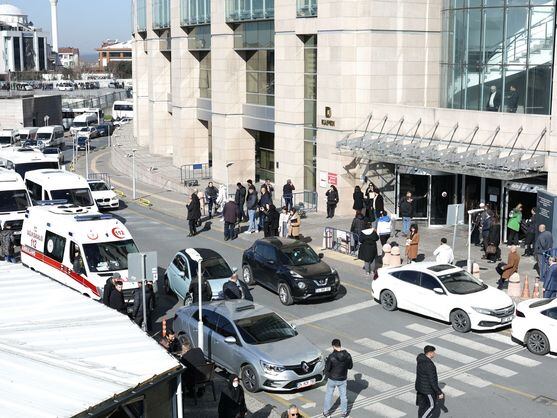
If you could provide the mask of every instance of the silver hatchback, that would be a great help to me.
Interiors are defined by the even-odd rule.
[[[202,314],[205,356],[227,371],[239,375],[247,391],[254,392],[262,389],[270,391],[291,391],[315,385],[324,379],[324,360],[321,350],[299,333],[281,317],[269,309],[245,300],[230,300],[203,304]],[[178,309],[174,318],[173,328],[176,333],[185,332],[190,338],[193,344],[197,346],[198,306],[189,306]]]

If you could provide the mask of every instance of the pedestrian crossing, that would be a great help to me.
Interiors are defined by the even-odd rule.
[[[416,415],[416,397],[414,389],[416,362],[416,357],[427,343],[435,346],[437,355],[434,361],[437,367],[440,385],[446,396],[448,402],[458,399],[466,399],[467,394],[475,394],[494,384],[508,384],[507,380],[543,363],[533,358],[523,347],[512,342],[509,336],[497,333],[483,334],[457,334],[449,327],[435,328],[416,323],[412,323],[397,331],[391,330],[351,341],[348,350],[352,353],[354,368],[349,371],[347,389],[351,417],[375,417],[398,418]],[[278,395],[290,403],[312,406],[303,411],[307,416],[320,417],[326,384],[298,394]],[[329,351],[331,347],[322,347],[325,353]],[[341,412],[337,409],[333,416],[339,416]]]

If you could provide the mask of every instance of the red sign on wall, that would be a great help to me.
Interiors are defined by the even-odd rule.
[[[337,178],[337,174],[335,173],[328,172],[328,181],[329,185],[333,185],[337,186],[338,184]]]

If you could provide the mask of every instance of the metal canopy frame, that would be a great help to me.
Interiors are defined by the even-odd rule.
[[[373,114],[369,114],[364,132],[360,135],[352,137],[357,131],[353,132],[337,142],[336,146],[341,155],[347,155],[362,160],[368,160],[407,165],[452,173],[494,178],[502,180],[511,180],[537,176],[543,173],[546,153],[537,149],[548,131],[545,127],[528,149],[517,149],[516,145],[523,131],[521,126],[504,146],[494,146],[495,140],[501,131],[498,125],[482,143],[475,142],[479,129],[478,125],[461,140],[457,139],[458,122],[441,137],[436,137],[440,124],[438,120],[423,136],[418,134],[423,119],[419,119],[407,129],[402,130],[406,118],[402,117],[387,127],[390,118],[386,114],[369,130]]]

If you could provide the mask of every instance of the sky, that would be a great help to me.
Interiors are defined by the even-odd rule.
[[[129,40],[131,36],[131,0],[58,0],[58,29],[59,47],[78,47],[81,54],[95,53],[95,48],[99,47],[104,39],[117,39],[121,41]],[[0,0],[0,4],[11,4],[19,8],[28,15],[29,20],[49,34],[49,44],[52,40],[50,33],[51,29],[50,4],[49,0]]]

